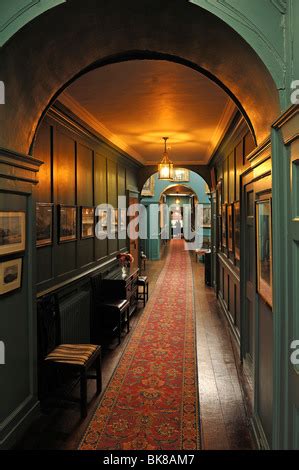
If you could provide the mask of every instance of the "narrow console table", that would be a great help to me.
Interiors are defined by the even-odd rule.
[[[121,268],[118,268],[110,272],[103,278],[102,283],[102,291],[105,299],[124,299],[128,300],[130,304],[129,311],[129,317],[134,313],[137,308],[138,300],[138,288],[137,284],[139,271],[139,268],[128,268],[127,273],[123,275]]]

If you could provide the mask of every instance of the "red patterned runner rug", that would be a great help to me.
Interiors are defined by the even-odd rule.
[[[195,450],[200,448],[199,439],[199,420],[197,374],[195,338],[195,323],[193,303],[193,283],[191,262],[189,252],[184,250],[184,240],[172,240],[169,254],[150,299],[137,325],[84,436],[79,448],[85,450]]]

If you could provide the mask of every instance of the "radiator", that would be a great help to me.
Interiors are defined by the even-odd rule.
[[[80,343],[90,343],[90,292],[84,291],[76,294],[60,303],[61,341],[62,344],[69,343],[79,344]]]

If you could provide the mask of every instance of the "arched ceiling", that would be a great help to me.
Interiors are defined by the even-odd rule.
[[[75,103],[75,113],[82,113],[82,119],[86,119],[86,110],[92,117],[93,122],[98,121],[117,137],[119,146],[123,141],[130,147],[132,156],[139,155],[141,161],[146,164],[157,164],[161,158],[163,147],[162,136],[169,136],[169,157],[177,164],[206,164],[227,128],[237,109],[230,97],[217,85],[205,76],[191,68],[172,62],[161,60],[133,60],[105,66],[92,71],[79,78],[66,90],[67,96],[72,98],[66,103],[70,106]]]
[[[25,25],[0,48],[0,65],[1,79],[5,84],[7,100],[5,106],[0,107],[0,119],[1,125],[0,146],[21,153],[34,153],[34,139],[38,125],[46,111],[65,87],[75,79],[87,71],[102,65],[133,59],[164,59],[186,65],[205,74],[227,91],[240,109],[254,134],[256,142],[260,145],[268,136],[273,122],[280,112],[279,95],[275,82],[265,64],[247,42],[229,26],[207,11],[184,0],[130,0],[130,9],[126,1],[118,0],[103,2],[96,0],[71,0],[52,8]]]

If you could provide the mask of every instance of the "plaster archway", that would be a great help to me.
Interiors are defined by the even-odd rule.
[[[39,121],[50,105],[63,89],[76,78],[91,69],[108,63],[135,58],[162,58],[179,62],[205,73],[227,91],[238,105],[256,138],[257,143],[261,143],[270,134],[270,126],[279,113],[279,99],[275,83],[265,65],[244,39],[220,19],[195,5],[181,0],[149,0],[124,2],[120,0],[111,0],[107,2],[71,0],[56,7],[39,16],[25,26],[6,43],[0,52],[1,76],[6,85],[6,105],[1,107],[1,125],[0,146],[21,153],[32,153],[32,144]]]

